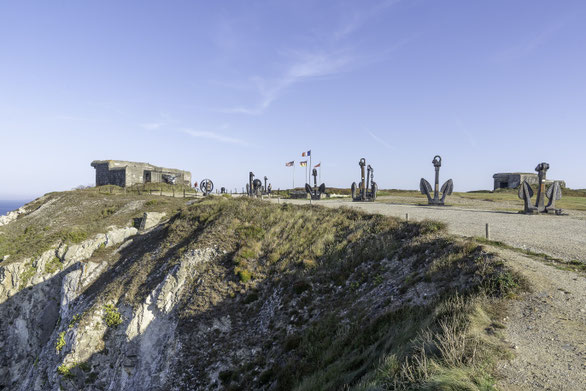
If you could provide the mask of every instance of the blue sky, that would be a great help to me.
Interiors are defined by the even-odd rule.
[[[380,188],[417,189],[420,177],[433,180],[432,156],[439,153],[444,158],[440,181],[453,177],[456,191],[492,188],[493,172],[530,171],[542,160],[550,163],[549,177],[564,179],[571,188],[586,188],[586,23],[586,3],[582,1],[493,0],[473,1],[402,0],[393,1],[140,1],[3,1],[0,6],[0,199],[23,198],[94,183],[94,171],[89,162],[95,159],[133,160],[190,170],[197,181],[208,176],[219,186],[242,188],[251,169],[259,177],[267,175],[275,188],[291,186],[292,171],[284,163],[301,160],[301,151],[312,149],[314,164],[322,161],[322,178],[328,186],[347,187],[359,177],[357,161],[363,156],[372,165]],[[295,168],[297,186],[304,182],[304,170]]]

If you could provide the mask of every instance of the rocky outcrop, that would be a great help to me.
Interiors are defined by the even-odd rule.
[[[8,224],[17,219],[19,215],[26,213],[26,210],[22,207],[17,210],[8,212],[6,215],[0,216],[0,226],[2,226]]]
[[[74,307],[79,308],[82,303],[76,303],[83,290],[96,280],[107,268],[107,263],[86,262],[97,249],[121,244],[137,233],[136,228],[128,227],[118,228],[112,226],[106,234],[100,234],[79,244],[68,246],[62,244],[55,248],[46,251],[36,259],[25,258],[0,267],[0,319],[13,319],[12,323],[0,323],[0,383],[0,388],[19,389],[15,386],[22,383],[22,374],[32,370],[31,363],[39,361],[44,356],[48,363],[55,362],[55,342],[58,336],[55,328],[60,326],[66,330],[66,341],[74,341],[76,333],[69,330],[69,323],[76,314]],[[46,380],[39,382],[25,382],[21,389],[46,389]],[[84,333],[91,341],[95,340],[91,333]]]
[[[140,230],[146,230],[151,228],[159,224],[159,223],[165,215],[165,213],[149,212],[145,212],[141,221],[140,226]]]

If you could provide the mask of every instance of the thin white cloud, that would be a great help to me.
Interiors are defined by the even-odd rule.
[[[372,132],[370,131],[368,131],[368,133],[373,140],[382,145],[388,149],[393,149],[392,145],[391,145],[386,141]]]
[[[352,34],[367,24],[369,20],[376,16],[381,14],[384,10],[400,2],[402,0],[385,0],[375,3],[369,7],[364,7],[364,3],[358,1],[358,8],[351,12],[351,17],[346,21],[343,24],[334,34],[334,39],[342,39]]]
[[[287,60],[280,75],[275,77],[255,77],[251,79],[255,90],[259,96],[253,104],[221,109],[220,112],[234,114],[257,115],[263,114],[283,93],[287,89],[299,83],[315,79],[334,76],[347,71],[359,64],[363,65],[371,61],[370,56],[363,54],[355,54],[341,43],[346,38],[369,23],[371,19],[378,16],[386,9],[400,2],[402,0],[383,0],[375,2],[371,7],[364,7],[360,6],[351,10],[349,18],[342,22],[342,26],[337,30],[324,33],[319,41],[325,42],[322,48],[310,51],[296,51],[280,52]],[[411,39],[403,40],[391,47],[379,52],[385,54],[395,50],[407,43]]]
[[[244,145],[245,146],[250,145],[246,141],[236,138],[208,131],[199,131],[191,129],[181,129],[181,131],[195,138],[205,139],[219,142],[223,143],[232,144]]]
[[[556,33],[564,27],[566,23],[561,21],[549,25],[542,30],[534,34],[523,42],[504,50],[494,56],[494,60],[498,62],[505,62],[520,59],[529,55],[541,47],[545,45],[554,37]]]
[[[164,126],[164,123],[156,122],[151,122],[153,123],[148,123],[140,124],[140,127],[147,130],[156,130]]]
[[[260,101],[255,105],[247,107],[243,106],[220,110],[223,112],[237,114],[258,115],[263,113],[282,93],[286,89],[298,83],[313,79],[330,76],[343,72],[354,59],[344,51],[334,53],[316,52],[310,53],[294,52],[289,56],[294,58],[282,76],[273,79],[269,79],[258,77],[252,79],[260,96]]]

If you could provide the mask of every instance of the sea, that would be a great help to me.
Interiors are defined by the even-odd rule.
[[[31,201],[32,200],[0,200],[0,216],[17,209],[22,206]]]

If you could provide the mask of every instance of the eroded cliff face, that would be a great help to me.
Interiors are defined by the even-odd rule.
[[[108,198],[90,201],[105,223],[80,227],[92,234],[83,240],[67,240],[78,236],[62,235],[39,255],[20,256],[28,252],[15,244],[3,247],[16,252],[0,263],[0,390],[147,390],[280,389],[337,389],[345,385],[357,385],[388,354],[410,355],[409,349],[396,349],[396,345],[417,340],[421,318],[430,325],[444,313],[431,310],[433,304],[451,292],[471,292],[501,270],[480,248],[446,239],[433,224],[404,224],[391,219],[354,212],[272,205],[250,200],[210,199],[196,202],[176,201],[145,217],[156,202],[133,199],[117,199],[115,208]],[[36,204],[34,210],[5,225],[3,234],[21,238],[9,230],[23,230],[43,218],[67,221],[62,208],[54,209],[45,205],[78,195],[57,195]],[[393,330],[407,327],[405,321],[414,329],[408,332]]]

